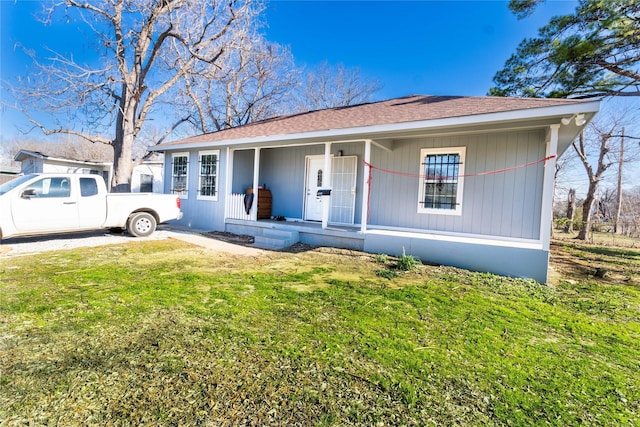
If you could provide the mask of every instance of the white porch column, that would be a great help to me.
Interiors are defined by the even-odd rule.
[[[324,164],[324,169],[322,183],[322,188],[331,188],[332,184],[331,179],[332,174],[331,167],[331,142],[325,143]],[[325,229],[328,227],[328,221],[330,213],[330,208],[331,196],[322,196],[322,228]]]
[[[258,195],[260,160],[260,148],[256,147],[254,155],[254,167],[253,186],[253,190],[254,198],[250,213],[252,221],[257,221],[257,215],[258,211],[257,207],[258,203]]]
[[[361,232],[366,233],[367,222],[368,218],[369,195],[370,187],[370,179],[371,173],[369,165],[371,160],[371,140],[365,140],[364,160],[365,164],[363,168],[363,183],[362,187],[363,189],[361,211]]]
[[[226,167],[225,182],[224,205],[225,219],[228,218],[230,206],[229,205],[230,196],[233,190],[232,188],[233,182],[233,162],[234,150],[227,146],[226,159]]]
[[[552,213],[554,182],[559,131],[560,125],[558,124],[550,125],[550,130],[546,146],[546,158],[552,157],[545,162],[544,170],[543,189],[541,209],[540,234],[540,240],[544,250],[549,250],[550,246],[550,240],[552,228]]]

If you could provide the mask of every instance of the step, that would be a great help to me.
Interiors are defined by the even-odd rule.
[[[254,246],[266,249],[278,250],[283,249],[299,242],[299,233],[296,231],[291,231],[268,229],[263,231],[263,235],[255,236]]]
[[[265,229],[263,232],[263,236],[269,237],[282,238],[286,240],[294,240],[294,244],[299,241],[299,232],[297,231],[286,230],[274,229]]]

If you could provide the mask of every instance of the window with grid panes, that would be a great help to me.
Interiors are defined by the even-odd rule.
[[[172,194],[176,194],[186,198],[188,194],[188,153],[176,153],[172,155],[172,182],[171,190]]]
[[[199,174],[199,189],[198,198],[200,199],[217,200],[217,181],[218,165],[219,153],[218,149],[213,151],[199,152],[200,173]]]
[[[451,148],[425,149],[421,150],[420,179],[420,190],[418,208],[418,213],[461,215],[465,151],[464,147]]]

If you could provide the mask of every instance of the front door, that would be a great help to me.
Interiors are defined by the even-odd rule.
[[[308,156],[307,159],[305,191],[305,214],[304,219],[311,221],[322,221],[322,202],[317,196],[317,192],[320,187],[322,189],[324,172],[324,156]]]

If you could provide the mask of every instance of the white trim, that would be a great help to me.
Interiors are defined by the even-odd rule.
[[[553,157],[545,162],[544,166],[543,189],[541,209],[540,230],[540,239],[546,249],[549,249],[550,244],[552,221],[553,191],[556,168],[556,161],[558,142],[558,137],[560,125],[550,125],[550,130],[546,144],[546,157]]]
[[[322,188],[332,188],[332,163],[331,142],[325,143],[324,164],[324,170],[323,177]],[[329,216],[330,214],[331,196],[328,196],[329,200],[326,200],[326,197],[322,197],[322,228],[326,229],[328,225]]]
[[[218,201],[218,195],[220,191],[219,180],[220,151],[221,150],[216,149],[214,150],[206,150],[198,151],[198,175],[197,200]],[[215,179],[216,183],[215,188],[215,195],[211,196],[205,196],[201,195],[200,191],[202,187],[202,155],[216,155],[216,166]]]
[[[254,199],[250,211],[251,221],[257,221],[258,209],[259,187],[260,169],[260,164],[261,148],[256,147],[254,153],[254,165],[253,182],[253,186],[252,184]]]
[[[178,194],[179,198],[184,199],[188,199],[189,189],[190,153],[188,152],[175,152],[177,153],[172,153],[170,167],[170,190],[171,194],[177,194],[174,191],[174,159],[177,157],[186,157],[187,161],[186,165],[186,169],[185,194]]]
[[[528,249],[547,250],[541,241],[524,239],[508,238],[497,236],[492,236],[457,233],[440,233],[422,230],[400,229],[394,227],[374,226],[370,225],[366,234],[370,234],[386,236],[393,236],[409,238],[417,238],[442,241],[475,244]]]
[[[234,150],[227,146],[226,151],[226,156],[225,179],[225,197],[224,201],[225,215],[225,219],[229,211],[230,203],[229,199],[226,195],[232,194],[233,169],[234,155]]]
[[[369,203],[370,181],[371,171],[369,165],[371,161],[371,150],[372,140],[365,140],[364,154],[363,179],[363,183],[362,188],[363,188],[361,208],[361,225],[360,231],[364,234],[367,230],[368,211]]]
[[[333,129],[287,134],[266,135],[217,141],[205,141],[182,144],[150,147],[149,151],[169,151],[173,148],[179,149],[207,147],[219,145],[242,145],[255,143],[282,142],[299,140],[322,139],[338,142],[361,141],[372,137],[372,134],[384,134],[408,131],[414,131],[429,130],[437,128],[468,126],[480,124],[492,124],[520,120],[528,120],[570,115],[576,113],[596,113],[599,109],[599,101],[592,101],[558,106],[529,108],[517,110],[461,116],[378,125],[363,126],[350,128]],[[349,140],[341,141],[338,137],[349,137]],[[360,139],[355,135],[361,135]]]
[[[420,150],[419,167],[419,174],[420,174],[418,190],[418,196],[417,213],[421,214],[438,215],[449,215],[462,216],[463,191],[464,185],[464,170],[466,154],[466,147],[443,147],[441,148],[425,148]],[[449,209],[427,208],[421,206],[425,197],[424,193],[425,179],[423,165],[424,157],[432,154],[440,155],[453,154],[458,154],[460,157],[460,163],[458,167],[458,174],[456,194],[456,209]]]

